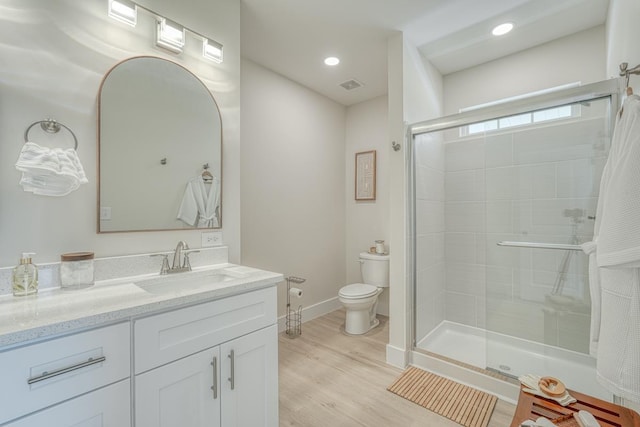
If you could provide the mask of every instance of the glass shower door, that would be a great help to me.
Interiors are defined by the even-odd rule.
[[[580,366],[593,367],[594,360],[588,356],[591,306],[588,281],[588,260],[578,245],[592,240],[600,178],[608,153],[611,134],[609,97],[596,100],[531,112],[497,120],[497,130],[485,133],[485,250],[484,281],[485,291],[486,367],[510,378],[528,373],[558,376],[571,387],[597,393],[594,374],[580,376]],[[567,363],[576,374],[567,379]]]

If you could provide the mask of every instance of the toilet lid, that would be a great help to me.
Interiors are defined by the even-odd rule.
[[[342,287],[339,292],[339,296],[346,298],[363,298],[375,295],[378,291],[377,287],[372,285],[359,283],[355,283]]]

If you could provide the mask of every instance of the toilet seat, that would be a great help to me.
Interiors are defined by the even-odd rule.
[[[353,284],[347,285],[341,288],[339,292],[339,296],[345,299],[358,299],[365,298],[377,295],[378,291],[377,287],[372,285],[360,283],[355,283]]]

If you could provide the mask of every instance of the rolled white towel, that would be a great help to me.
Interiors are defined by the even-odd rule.
[[[16,163],[16,169],[23,172],[20,183],[25,191],[33,192],[35,194],[53,196],[64,196],[77,189],[80,185],[88,182],[77,153],[74,149],[50,148],[43,147],[31,142],[26,142],[23,147]]]

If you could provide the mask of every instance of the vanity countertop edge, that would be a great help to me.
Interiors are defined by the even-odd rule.
[[[232,264],[221,264],[198,269],[201,272],[224,268],[242,269],[246,277],[234,279],[214,288],[191,292],[178,289],[173,293],[161,295],[149,293],[134,284],[135,280],[154,278],[158,275],[150,275],[102,281],[87,289],[73,290],[52,289],[27,297],[0,296],[0,352],[25,344],[65,334],[78,332],[176,309],[220,299],[273,286],[284,280],[283,274]]]

